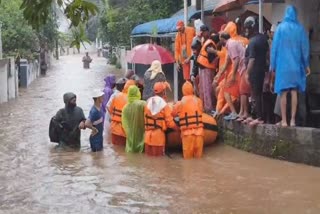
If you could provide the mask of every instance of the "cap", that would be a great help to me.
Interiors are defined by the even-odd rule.
[[[176,25],[176,28],[177,30],[183,27],[184,27],[184,22],[181,20],[179,20]]]
[[[201,32],[205,31],[209,31],[209,29],[206,25],[202,25],[201,27],[200,25],[200,31],[203,31]]]
[[[117,80],[116,82],[117,86],[119,84],[125,84],[127,80],[126,78],[121,78]]]
[[[100,97],[104,95],[104,92],[98,89],[95,89],[92,93],[92,98],[96,98]]]

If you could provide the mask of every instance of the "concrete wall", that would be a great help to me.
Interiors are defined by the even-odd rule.
[[[15,66],[13,58],[10,58],[6,59],[1,59],[0,62],[0,103],[3,103],[8,101],[8,100],[16,98],[18,95],[18,73],[16,69],[15,70]]]
[[[19,73],[20,79],[20,86],[23,87],[27,87],[36,79],[40,76],[40,66],[38,60],[36,60],[33,62],[29,62],[26,60],[25,59],[21,59],[20,68],[20,75]]]
[[[7,59],[4,59],[0,60],[0,103],[7,102],[8,100],[8,78],[7,63]]]
[[[125,48],[126,47],[117,47],[115,51],[115,53],[117,57],[117,62],[120,62],[122,71],[124,71],[124,73],[123,73],[124,75],[128,68],[127,65],[126,56],[128,52]]]
[[[283,128],[273,125],[260,125],[254,128],[242,124],[238,122],[228,122],[220,120],[219,122],[220,132],[220,137],[222,137],[223,142],[227,144],[245,151],[265,156],[288,161],[307,164],[316,166],[320,166],[320,129],[299,127],[295,128]]]
[[[18,97],[18,70],[16,69],[14,59],[12,58],[9,63],[10,63],[10,67],[8,63],[7,66],[9,66],[8,72],[10,72],[8,76],[8,98],[9,100]]]
[[[127,71],[127,66],[126,57],[128,50],[127,52],[125,48],[120,48],[120,56],[121,68],[126,71]]]

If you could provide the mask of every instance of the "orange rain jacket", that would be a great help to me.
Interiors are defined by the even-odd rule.
[[[174,107],[172,112],[173,116],[179,116],[179,122],[181,133],[182,136],[187,135],[194,135],[203,136],[203,124],[202,119],[203,109],[203,105],[201,100],[193,94],[193,87],[191,83],[189,82],[185,82],[182,88],[183,95],[184,95],[181,101],[177,102]]]
[[[175,128],[176,126],[172,116],[172,111],[168,104],[162,98],[158,96],[154,96],[154,97],[149,98],[146,105],[144,110],[145,118],[145,143],[151,146],[165,146],[165,142],[166,138],[165,135],[165,131],[169,128]],[[164,107],[160,108],[156,111],[152,113],[152,105],[160,105]]]
[[[133,80],[128,80],[125,85],[123,91],[117,94],[116,94],[111,103],[108,110],[110,114],[111,120],[111,133],[115,135],[126,137],[124,129],[123,129],[121,121],[122,111],[125,105],[127,104],[128,100],[127,95],[128,89],[131,85],[135,85],[135,81]]]
[[[195,36],[195,29],[192,27],[185,27],[185,32],[183,33],[178,32],[176,35],[175,42],[175,59],[177,63],[183,64],[186,59],[192,55],[192,51],[191,48],[193,39]],[[187,50],[186,51],[187,57],[184,57],[183,54],[183,49]]]
[[[197,158],[201,158],[203,153],[204,133],[203,127],[202,116],[203,110],[202,101],[193,94],[193,85],[189,82],[185,82],[182,89],[184,96],[181,101],[174,106],[173,115],[179,115],[179,121],[180,125],[182,142],[183,152],[183,156],[186,160],[194,157]]]

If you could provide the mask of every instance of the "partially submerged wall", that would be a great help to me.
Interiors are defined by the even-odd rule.
[[[283,128],[273,125],[262,125],[252,128],[250,126],[244,125],[238,122],[228,122],[220,120],[219,122],[220,132],[220,136],[224,142],[224,143],[243,150],[265,156],[289,161],[317,166],[320,166],[320,129],[300,127],[292,128]]]
[[[14,59],[12,58],[9,58],[5,59],[1,59],[0,62],[0,103],[3,103],[15,98],[18,96],[18,73],[16,69],[15,68]]]

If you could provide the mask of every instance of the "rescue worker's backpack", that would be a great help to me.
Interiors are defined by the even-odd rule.
[[[61,124],[57,121],[55,116],[53,116],[50,121],[49,128],[49,135],[50,141],[55,143],[59,143],[59,137],[61,133],[62,128],[63,128]]]

